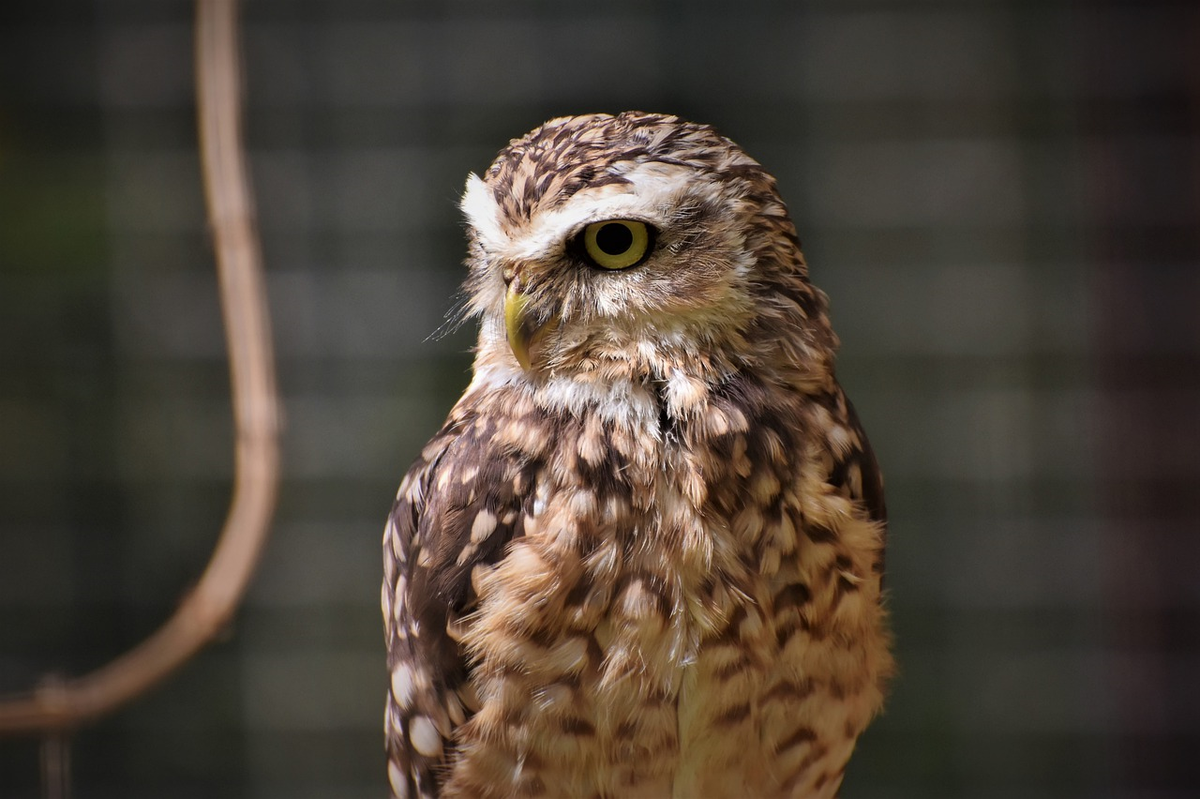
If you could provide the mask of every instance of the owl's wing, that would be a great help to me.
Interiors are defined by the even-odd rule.
[[[493,442],[494,420],[461,403],[405,477],[390,515],[384,537],[385,576],[382,598],[391,682],[385,725],[389,777],[394,795],[405,797],[435,797],[447,774],[453,753],[454,731],[476,711],[477,703],[469,681],[470,663],[459,640],[463,620],[477,603],[471,572],[499,561],[509,540],[523,534],[524,474],[529,467]]]
[[[833,466],[828,482],[844,491],[865,509],[870,519],[878,524],[881,546],[871,568],[879,575],[882,588],[885,569],[887,529],[887,513],[882,474],[874,452],[853,405],[843,392],[840,399],[844,406],[845,423],[854,434],[857,443],[841,456],[835,454]]]
[[[845,481],[848,471],[856,465],[861,476],[861,487],[856,486],[851,490],[857,500],[863,503],[872,520],[884,526],[886,533],[887,514],[882,475],[874,452],[863,428],[853,404],[846,397],[847,419],[848,425],[857,436],[861,445],[853,450],[849,456],[836,464],[831,482]]]

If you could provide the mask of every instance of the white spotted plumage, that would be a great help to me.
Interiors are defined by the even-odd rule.
[[[397,797],[833,797],[856,739],[881,703],[891,664],[881,592],[885,519],[881,482],[871,449],[832,370],[837,342],[828,323],[825,296],[810,283],[792,224],[769,173],[712,129],[672,117],[631,112],[555,119],[507,147],[483,176],[469,178],[461,206],[470,224],[469,308],[481,321],[473,381],[404,480],[385,531],[383,605],[391,680],[386,717],[389,783]],[[613,271],[594,266],[579,244],[582,229],[609,220],[633,220],[648,227],[646,251],[631,267]]]

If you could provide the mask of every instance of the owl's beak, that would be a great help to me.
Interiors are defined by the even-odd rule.
[[[505,322],[508,342],[517,361],[527,371],[531,370],[530,348],[535,344],[542,331],[547,327],[547,323],[539,323],[527,313],[529,301],[527,296],[522,293],[520,279],[516,278],[509,284],[505,300]]]

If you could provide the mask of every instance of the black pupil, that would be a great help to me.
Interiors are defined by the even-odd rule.
[[[633,244],[633,234],[626,225],[615,223],[609,223],[602,226],[596,234],[596,243],[600,250],[609,255],[621,255],[627,252]]]

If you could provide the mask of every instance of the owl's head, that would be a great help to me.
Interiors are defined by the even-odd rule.
[[[477,367],[532,381],[558,376],[662,379],[681,370],[719,377],[741,369],[829,371],[836,342],[825,318],[825,297],[809,283],[796,231],[777,192],[774,178],[736,145],[710,128],[671,116],[628,112],[559,118],[508,144],[482,178],[470,175],[461,205],[470,227],[468,295],[470,310],[482,318]]]

